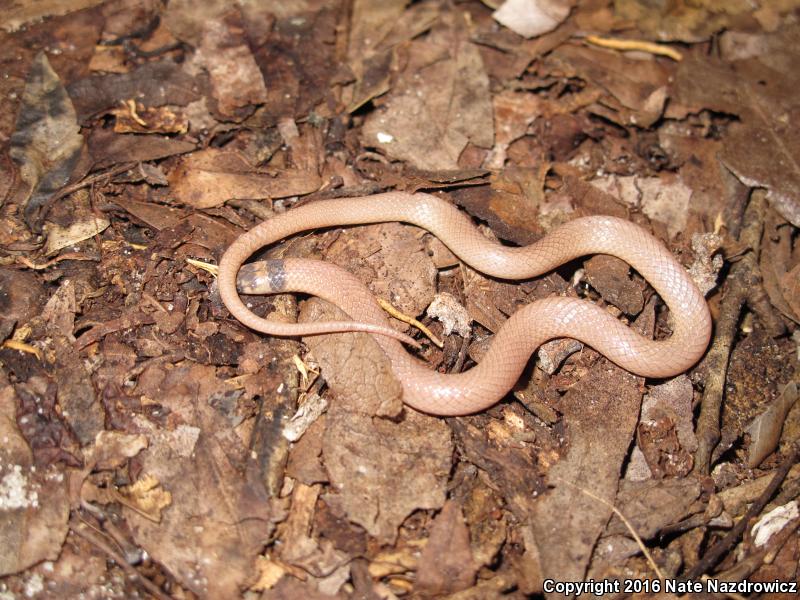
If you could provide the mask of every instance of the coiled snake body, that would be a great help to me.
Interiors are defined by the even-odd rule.
[[[400,342],[387,334],[374,336],[391,361],[393,371],[403,387],[403,401],[421,411],[438,415],[463,415],[483,410],[500,400],[517,381],[533,351],[545,341],[567,336],[583,341],[620,366],[638,375],[658,378],[676,375],[690,368],[704,353],[711,334],[711,319],[705,299],[686,272],[664,245],[639,227],[619,218],[604,216],[583,217],[567,223],[527,247],[505,247],[486,239],[460,210],[433,195],[391,192],[365,197],[323,201],[307,204],[265,221],[239,237],[226,251],[219,265],[219,288],[223,302],[235,318],[253,329],[277,336],[296,336],[339,331],[391,332],[389,321],[365,285],[339,267],[320,261],[300,259],[271,260],[258,287],[275,292],[297,291],[317,295],[337,305],[358,322],[285,324],[266,320],[255,315],[242,303],[236,288],[237,273],[246,259],[260,248],[297,232],[324,227],[397,221],[415,224],[433,233],[464,262],[487,275],[505,279],[528,279],[549,271],[570,260],[590,254],[609,254],[625,260],[651,284],[671,310],[673,333],[668,339],[656,341],[644,338],[599,307],[585,300],[557,297],[539,300],[519,310],[504,323],[479,365],[459,374],[439,374],[405,351]]]

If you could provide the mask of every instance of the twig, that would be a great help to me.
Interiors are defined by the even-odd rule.
[[[697,435],[699,444],[694,463],[694,474],[707,475],[710,471],[712,454],[720,438],[720,416],[730,356],[738,328],[741,311],[752,289],[761,282],[757,264],[757,257],[766,206],[765,194],[759,190],[753,192],[750,202],[745,212],[743,226],[739,239],[740,243],[752,250],[731,266],[727,281],[728,285],[723,297],[713,343],[703,363],[708,374],[697,425]]]
[[[48,206],[56,201],[81,189],[95,184],[97,182],[108,179],[132,169],[137,164],[134,162],[123,163],[107,170],[93,175],[88,176],[77,182],[63,187],[54,193],[48,201]]]
[[[589,35],[585,38],[588,43],[607,48],[626,51],[641,51],[657,55],[666,56],[676,61],[680,61],[684,58],[680,52],[670,47],[642,40],[627,39],[607,38],[593,35]]]
[[[124,557],[115,550],[100,537],[96,534],[84,523],[78,522],[73,519],[69,523],[70,530],[74,533],[99,549],[105,553],[125,571],[133,580],[138,582],[152,595],[160,600],[172,600],[171,596],[167,595],[157,586],[151,581],[145,577],[126,561]]]
[[[800,519],[796,519],[789,523],[779,532],[775,534],[764,548],[750,554],[738,562],[731,568],[725,571],[713,574],[715,580],[730,582],[745,580],[756,571],[765,563],[769,563],[785,544],[788,540],[792,538],[794,533],[800,526]],[[773,537],[775,541],[773,544]]]
[[[701,560],[685,575],[685,579],[692,580],[704,574],[716,565],[726,553],[730,550],[750,524],[753,518],[759,515],[785,479],[791,468],[797,462],[798,452],[798,446],[793,444],[781,465],[776,471],[770,483],[761,495],[751,506],[745,514],[727,534],[705,554]]]
[[[455,363],[451,372],[460,373],[462,370],[465,362],[470,340],[472,336],[471,334],[463,337],[461,345],[456,362]]]
[[[382,309],[393,317],[416,328],[432,341],[437,347],[442,348],[444,345],[440,339],[422,323],[416,319],[403,313],[397,309],[387,301],[381,298],[377,298],[378,302]]]

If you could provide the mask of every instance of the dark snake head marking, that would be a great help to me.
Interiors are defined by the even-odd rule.
[[[240,293],[247,294],[261,294],[276,293],[285,291],[286,281],[286,271],[284,261],[279,258],[242,265],[237,278],[237,287]]]

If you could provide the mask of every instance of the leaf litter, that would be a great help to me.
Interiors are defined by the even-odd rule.
[[[16,6],[0,23],[3,71],[0,251],[0,595],[35,597],[281,598],[522,598],[542,594],[543,582],[693,576],[755,581],[796,580],[798,543],[797,401],[800,270],[796,71],[798,3],[639,3],[623,1],[321,2],[251,3],[117,0]],[[263,219],[302,203],[394,189],[434,191],[461,207],[491,240],[526,245],[570,218],[601,213],[629,219],[660,236],[706,291],[718,331],[708,358],[687,373],[661,382],[633,377],[582,344],[559,340],[542,348],[508,398],[479,415],[441,420],[406,408],[388,362],[367,334],[339,334],[296,341],[266,338],[231,321],[207,270],[237,235]],[[488,278],[462,264],[429,234],[409,225],[394,223],[300,234],[255,257],[307,256],[335,262],[356,275],[377,295],[445,340],[442,349],[423,339],[418,355],[440,372],[457,372],[479,362],[498,327],[520,306],[552,294],[584,298],[656,338],[670,334],[670,318],[646,283],[622,261],[602,256],[579,259],[533,281],[514,283]],[[337,313],[323,302],[282,295],[246,297],[254,312],[278,320],[323,320]],[[313,364],[313,378],[301,377],[296,366]]]

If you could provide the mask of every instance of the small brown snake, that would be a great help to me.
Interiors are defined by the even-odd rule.
[[[236,290],[237,275],[244,261],[258,249],[298,232],[325,227],[395,221],[412,223],[433,233],[467,264],[488,275],[504,279],[527,279],[545,273],[574,258],[597,253],[616,256],[628,262],[651,284],[671,310],[673,333],[668,339],[655,341],[642,337],[600,307],[581,299],[557,297],[534,301],[511,316],[497,332],[488,352],[476,367],[459,374],[441,374],[428,368],[423,362],[407,353],[398,340],[383,334],[374,336],[390,360],[395,374],[402,385],[404,402],[416,409],[436,415],[463,415],[483,410],[500,400],[515,384],[532,354],[545,340],[570,336],[585,342],[623,368],[642,376],[659,378],[677,375],[694,365],[707,348],[711,331],[711,318],[704,298],[684,269],[662,243],[636,225],[615,217],[597,216],[576,219],[550,232],[546,237],[526,247],[506,247],[486,239],[460,210],[437,197],[420,193],[389,192],[366,197],[321,201],[302,206],[265,221],[239,237],[226,251],[220,263],[218,281],[222,300],[233,316],[250,328],[276,336],[295,336],[346,331],[391,332],[387,317],[365,285],[337,266],[320,261],[303,259],[270,260],[264,270],[244,276],[244,291],[267,293],[297,291],[315,295],[334,303],[359,322],[281,323],[258,318],[243,304]]]

